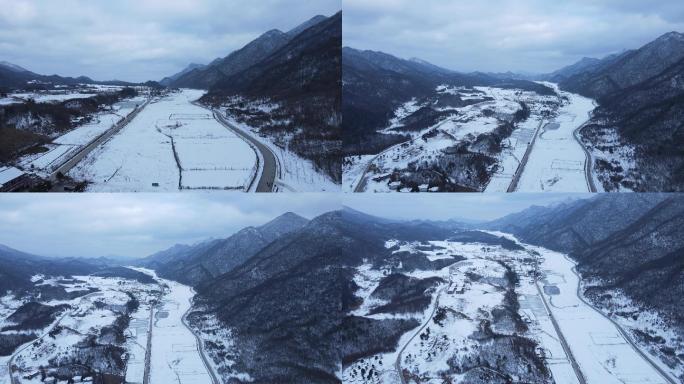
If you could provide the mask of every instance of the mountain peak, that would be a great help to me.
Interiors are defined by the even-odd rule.
[[[317,24],[318,24],[327,19],[328,18],[322,15],[317,15],[287,32],[287,36],[293,37],[297,35],[307,29]]]
[[[285,33],[277,29],[272,29],[262,34],[259,38],[259,39],[264,38],[269,38],[278,37],[284,35]]]
[[[22,67],[12,63],[5,61],[0,61],[0,66],[4,67],[12,71],[17,72],[29,72],[29,71]]]
[[[259,232],[266,237],[269,241],[288,233],[299,229],[305,226],[310,221],[290,211],[279,216],[258,228]]]
[[[671,31],[671,32],[666,33],[655,40],[658,41],[677,40],[684,41],[684,34],[675,31]]]

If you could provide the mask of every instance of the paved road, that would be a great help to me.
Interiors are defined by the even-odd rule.
[[[58,180],[57,174],[65,175],[84,158],[93,150],[117,133],[130,122],[150,103],[151,99],[148,99],[147,101],[137,108],[122,120],[96,138],[88,144],[84,146],[75,154],[52,172],[50,179],[54,181]]]
[[[185,327],[192,333],[196,340],[197,349],[208,373],[209,373],[213,384],[220,384],[222,383],[218,376],[214,371],[213,366],[209,362],[204,350],[203,344],[201,339],[194,331],[187,322],[186,316],[188,315],[192,308],[192,305],[185,313],[182,317],[182,322]]]
[[[398,374],[402,384],[407,384],[402,372],[401,365],[401,357],[403,353],[407,347],[417,335],[418,335],[425,329],[432,319],[436,311],[439,306],[439,302],[440,296],[447,287],[444,287],[437,292],[435,304],[430,315],[423,325],[419,328],[407,342],[399,351],[396,359],[394,365],[395,369]]]
[[[656,370],[663,379],[672,384],[678,384],[678,381],[670,377],[670,375],[666,372],[635,344],[627,332],[623,329],[621,325],[605,314],[591,303],[584,299],[583,295],[581,293],[581,282],[582,278],[576,270],[576,267],[572,267],[572,271],[578,278],[578,284],[576,292],[577,297],[585,304],[596,311],[603,317],[610,321],[614,325],[625,340],[644,360]],[[563,255],[566,259],[574,263],[574,261],[570,260],[567,255]]]
[[[579,136],[580,131],[586,126],[583,124],[573,131],[573,136],[583,150],[585,154],[585,177],[589,191],[592,193],[596,193],[597,191],[592,174],[593,167],[591,154],[584,145],[581,140]]]
[[[361,176],[358,183],[352,192],[356,193],[365,192],[367,181],[366,175],[368,172],[371,165],[376,160],[382,155],[392,150],[397,147],[401,146],[408,143],[412,143],[415,139],[410,139],[403,142],[393,145],[382,151],[373,157],[367,164]]]
[[[534,135],[531,142],[530,142],[522,159],[521,160],[507,191],[509,193],[514,192],[518,189],[518,184],[523,173],[528,160],[540,131],[545,124],[545,120],[541,120],[539,125],[535,131]]]
[[[144,364],[145,364],[143,380],[143,384],[149,384],[150,380],[151,355],[152,339],[153,324],[154,312],[154,305],[150,305],[150,312],[148,330],[146,351],[145,352],[145,359]]]
[[[279,173],[279,163],[274,153],[265,145],[247,133],[229,123],[220,113],[213,111],[214,118],[228,129],[234,132],[254,146],[261,154],[264,161],[262,173],[255,190],[257,192],[273,192],[276,180]],[[251,185],[249,190],[252,190]]]
[[[10,380],[11,384],[21,384],[16,379],[12,372],[13,362],[16,356],[28,348],[35,343],[41,340],[51,332],[56,326],[60,324],[63,319],[70,315],[74,313],[78,306],[70,311],[68,311],[64,314],[47,329],[41,336],[36,339],[29,342],[19,349],[14,352],[10,358],[8,362],[8,373],[10,376]],[[92,296],[98,296],[103,294],[99,291],[88,294],[84,296],[79,299],[79,303],[86,299]]]

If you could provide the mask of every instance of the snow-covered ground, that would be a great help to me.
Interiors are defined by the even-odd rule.
[[[343,166],[343,174],[342,187],[344,192],[353,192],[357,185],[361,182],[361,178],[368,165],[376,155],[359,155],[357,156],[350,156],[346,157]]]
[[[596,310],[580,299],[579,292],[580,279],[574,271],[575,263],[565,255],[544,248],[522,244],[528,250],[539,254],[542,275],[541,282],[544,286],[543,294],[551,313],[556,320],[585,378],[588,383],[668,383],[635,349],[624,337],[613,323]],[[514,236],[499,234],[514,240]]]
[[[51,93],[18,93],[10,94],[9,97],[14,99],[17,101],[26,101],[33,99],[37,103],[55,103],[72,99],[84,99],[92,97],[97,95],[97,93],[66,92],[55,92]]]
[[[542,248],[519,243],[524,249],[512,250],[486,244],[443,241],[430,241],[435,250],[419,250],[431,260],[442,259],[457,255],[466,258],[439,270],[414,271],[405,275],[419,278],[440,277],[444,282],[431,291],[432,303],[421,313],[396,315],[382,314],[370,314],[372,309],[386,303],[370,296],[390,270],[374,269],[370,263],[358,267],[353,281],[359,287],[355,294],[362,300],[362,305],[349,314],[376,319],[413,318],[419,321],[420,325],[402,335],[395,351],[363,358],[342,369],[340,377],[344,383],[401,383],[396,363],[399,357],[399,368],[419,381],[408,379],[409,383],[457,383],[465,382],[464,374],[455,374],[448,365],[468,360],[469,355],[485,358],[486,344],[479,344],[476,334],[483,321],[490,321],[496,334],[524,336],[538,343],[537,356],[543,359],[553,381],[560,384],[581,382],[571,365],[572,359],[565,351],[552,321],[553,316],[583,376],[587,383],[667,383],[656,370],[627,341],[614,324],[578,296],[579,277],[573,271],[575,264],[565,255]],[[528,329],[524,332],[493,320],[493,309],[506,304],[504,296],[507,286],[505,264],[520,278],[514,289],[520,306],[518,312]],[[395,252],[408,251],[407,255],[416,253],[417,243],[390,241],[385,247],[400,246]],[[490,233],[517,241],[513,236],[496,232]],[[524,369],[516,374],[525,374]]]
[[[56,137],[53,142],[44,146],[48,151],[28,155],[19,159],[19,164],[22,168],[38,174],[42,176],[48,176],[57,168],[77,152],[82,146],[86,145],[101,135],[134,110],[136,106],[144,103],[144,98],[140,96],[114,104],[111,111],[101,112],[94,116],[90,122],[84,124],[61,136]]]
[[[608,189],[615,192],[632,192],[632,189],[627,185],[641,179],[636,162],[636,147],[620,137],[617,128],[613,127],[605,128],[601,128],[593,127],[590,133],[587,128],[582,131],[582,141],[591,154],[593,163],[593,175],[597,188],[602,189]],[[620,182],[614,182],[615,178],[620,178]],[[604,180],[609,187],[604,188]]]
[[[46,372],[52,372],[51,368],[61,361],[69,361],[77,351],[76,345],[86,343],[89,338],[102,338],[101,343],[108,339],[103,335],[102,330],[113,325],[125,310],[133,296],[141,305],[132,315],[134,319],[144,315],[155,296],[157,284],[143,284],[132,280],[117,278],[107,278],[91,276],[74,276],[74,280],[65,280],[61,278],[46,279],[37,275],[35,281],[44,280],[38,285],[62,286],[67,292],[82,291],[92,293],[70,300],[57,300],[43,301],[42,304],[55,306],[65,304],[70,306],[47,327],[36,332],[39,338],[20,347],[14,352],[12,363],[16,367],[14,373],[21,383],[41,383],[40,367],[47,367]],[[3,308],[0,313],[3,317],[19,307],[20,301],[2,299],[0,303]],[[95,361],[90,368],[103,372],[111,369],[106,361]],[[5,372],[11,357],[0,359]],[[9,383],[9,375],[0,375],[0,384]],[[125,332],[130,335],[135,332],[130,326]]]
[[[242,139],[228,130],[215,120],[209,111],[191,103],[202,96],[202,91],[184,90],[155,100],[123,129],[109,140],[94,150],[68,174],[78,180],[87,180],[92,183],[88,187],[88,191],[114,192],[176,191],[180,189],[219,189],[246,190],[257,171],[257,156],[253,149]]]
[[[332,179],[327,175],[316,170],[312,161],[303,158],[285,148],[278,146],[267,137],[260,135],[257,129],[246,124],[239,122],[232,116],[224,114],[225,119],[231,124],[258,141],[268,147],[275,156],[279,164],[279,175],[276,183],[279,192],[336,192],[340,191],[340,186],[334,183]],[[269,109],[261,105],[262,109],[268,110]]]
[[[368,192],[388,192],[394,190],[401,192],[409,192],[395,187],[387,180],[391,173],[406,170],[410,164],[417,164],[418,168],[436,160],[452,147],[462,142],[473,142],[478,135],[490,133],[505,121],[511,121],[514,115],[521,107],[523,101],[530,109],[532,117],[522,124],[508,143],[513,156],[505,157],[499,167],[500,177],[511,179],[520,158],[526,147],[525,136],[529,134],[529,129],[536,129],[542,112],[550,110],[554,96],[542,96],[532,92],[513,89],[505,89],[488,87],[458,88],[440,86],[436,88],[437,95],[459,95],[461,99],[470,101],[475,103],[464,107],[439,106],[435,109],[448,113],[435,124],[418,131],[403,131],[403,120],[423,107],[429,106],[437,102],[430,100],[421,103],[413,98],[397,109],[387,128],[379,132],[388,134],[395,133],[409,134],[412,140],[392,146],[373,156],[355,156],[346,158],[345,175],[343,181],[344,191],[354,191],[361,183],[361,190]],[[367,167],[372,170],[364,177],[360,176]],[[491,189],[502,189],[495,183]],[[497,184],[505,184],[505,179]]]
[[[593,100],[579,95],[561,91],[555,83],[543,83],[554,88],[557,93],[563,97],[567,97],[569,102],[561,107],[556,117],[546,122],[537,138],[519,182],[517,191],[524,192],[588,192],[588,186],[585,176],[585,168],[586,156],[582,147],[574,137],[574,132],[589,119],[589,114],[595,107]]]
[[[99,95],[99,94],[116,92],[122,90],[124,86],[104,85],[81,84],[74,87],[58,86],[52,90],[25,92],[17,92],[8,94],[7,97],[0,98],[0,105],[6,105],[24,103],[31,99],[37,103],[57,103],[68,100],[75,99],[84,99]]]
[[[514,178],[516,172],[534,136],[537,132],[544,120],[541,116],[535,114],[525,121],[521,123],[517,127],[506,141],[503,152],[499,156],[499,163],[496,171],[492,176],[484,192],[507,192]]]
[[[164,292],[160,303],[155,310],[155,315],[153,321],[150,365],[150,384],[165,384],[169,383],[190,384],[208,384],[212,382],[209,374],[201,358],[196,340],[193,334],[183,323],[183,317],[191,307],[191,300],[195,294],[192,288],[176,282],[159,278],[152,270],[136,269],[152,276],[164,287]]]

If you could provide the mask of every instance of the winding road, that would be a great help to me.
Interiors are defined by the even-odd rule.
[[[191,306],[183,315],[181,319],[184,326],[192,333],[196,340],[197,349],[200,356],[204,364],[206,369],[210,376],[213,384],[223,384],[219,378],[205,353],[202,341],[200,337],[194,331],[187,322],[187,316],[192,309],[192,299],[191,302]]]
[[[576,294],[578,299],[598,313],[613,324],[623,338],[648,364],[653,367],[664,380],[671,384],[678,384],[677,380],[673,378],[665,371],[644,352],[640,349],[621,325],[598,308],[584,298],[581,292],[581,283],[582,279],[575,266],[573,266],[571,270],[577,277],[580,282],[578,284]],[[565,255],[563,256],[572,263],[576,263]]]
[[[227,121],[219,112],[213,111],[214,118],[224,126],[238,135],[252,145],[261,154],[260,158],[264,160],[263,168],[255,189],[253,190],[256,192],[273,192],[276,184],[276,181],[280,172],[280,165],[275,155],[268,146],[265,145],[247,133],[243,131]],[[249,192],[254,188],[250,185]]]
[[[400,379],[402,384],[407,384],[402,372],[401,365],[401,357],[404,351],[417,335],[418,335],[425,329],[432,319],[436,311],[439,306],[439,300],[441,295],[447,287],[443,287],[438,291],[432,311],[424,323],[411,337],[402,347],[399,351],[395,360],[394,367]]]
[[[581,141],[580,134],[581,130],[586,126],[586,122],[580,126],[573,132],[573,136],[583,150],[585,154],[585,177],[589,191],[592,193],[596,193],[597,191],[592,174],[593,165],[592,158],[591,154]]]
[[[16,357],[22,352],[30,347],[37,342],[43,339],[59,325],[63,319],[72,314],[78,309],[78,305],[77,307],[65,312],[62,316],[51,324],[42,335],[35,339],[27,343],[23,346],[16,350],[11,356],[8,362],[8,373],[10,377],[10,384],[22,384],[18,382],[12,372],[13,368],[13,362]],[[79,299],[79,305],[87,298],[94,296],[98,296],[102,295],[102,292],[98,291],[97,292],[93,292],[84,296]]]

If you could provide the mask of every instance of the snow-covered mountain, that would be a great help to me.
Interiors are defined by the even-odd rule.
[[[176,280],[189,285],[197,285],[228,272],[251,257],[278,238],[303,227],[309,221],[293,213],[286,213],[259,227],[248,227],[241,230],[226,239],[217,239],[200,243],[195,245],[176,245],[166,250],[153,254],[137,264],[155,269],[160,276]]]
[[[620,194],[598,196],[588,200],[579,200],[550,207],[536,207],[500,219],[486,225],[491,228],[514,234],[524,241],[567,253],[579,261],[579,269],[585,276],[600,279],[596,292],[620,287],[633,299],[645,306],[655,308],[684,326],[684,316],[677,309],[684,305],[684,276],[681,272],[684,267],[684,197],[676,194]]]
[[[159,83],[164,86],[170,86],[175,81],[186,74],[195,70],[200,70],[206,67],[206,65],[194,63],[191,63],[185,68],[181,71],[171,76],[162,79]]]
[[[64,77],[57,75],[43,75],[37,74],[17,65],[4,61],[0,63],[0,87],[8,88],[12,89],[26,87],[28,82],[32,81],[57,85],[95,84],[112,85],[118,85],[125,86],[134,84],[115,80],[111,81],[97,81],[85,76],[75,77]]]
[[[287,32],[274,29],[266,32],[240,49],[236,50],[225,57],[214,60],[209,65],[203,66],[192,64],[180,73],[162,80],[161,84],[172,87],[200,88],[207,89],[211,88],[224,79],[247,69],[263,60],[278,49],[282,47],[291,39],[303,31],[317,24],[326,19],[325,17],[318,15]]]
[[[605,190],[618,191],[624,188],[636,191],[649,191],[656,192],[684,190],[684,180],[680,171],[684,164],[684,159],[681,155],[684,143],[684,134],[679,127],[684,108],[684,33],[670,32],[638,49],[633,50],[602,60],[599,65],[586,68],[562,80],[559,85],[564,89],[597,99],[599,106],[594,112],[591,121],[581,133],[586,146],[590,148],[595,158],[594,169]]]

